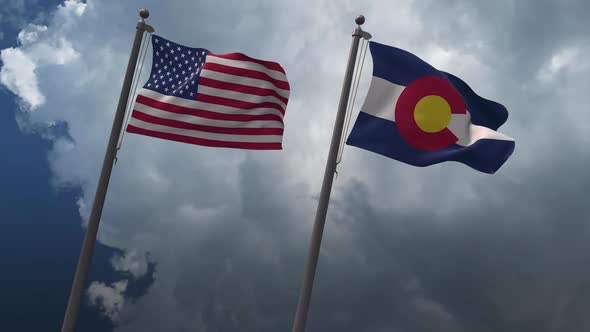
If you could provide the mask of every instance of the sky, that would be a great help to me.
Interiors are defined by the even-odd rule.
[[[58,189],[50,184],[51,173],[47,156],[53,141],[46,135],[39,135],[34,132],[20,130],[15,115],[22,115],[18,100],[3,86],[0,90],[0,102],[3,106],[0,115],[0,139],[3,153],[7,156],[0,167],[0,180],[2,187],[0,194],[0,255],[4,272],[0,276],[0,325],[2,330],[21,331],[59,330],[64,313],[84,230],[80,226],[80,217],[77,207],[73,203],[83,193],[74,186]],[[3,32],[0,44],[3,49],[16,45],[16,37],[22,26],[30,21],[43,21],[46,12],[52,11],[60,2],[11,2],[1,2],[0,23]],[[109,283],[116,281],[130,273],[113,270],[112,257],[122,257],[125,252],[100,244],[96,247],[92,270],[93,278]],[[88,301],[81,308],[78,328],[85,331],[111,331],[114,326],[112,321]],[[154,268],[153,263],[144,277],[133,280],[127,285],[127,294],[133,297],[142,294],[149,286]],[[66,132],[67,127],[63,123],[52,127],[48,133]]]
[[[26,330],[60,325],[120,90],[140,8],[149,8],[156,34],[187,46],[206,48],[216,53],[241,52],[257,58],[278,62],[284,67],[291,87],[282,151],[248,151],[202,147],[126,134],[109,186],[79,328],[85,331],[270,331],[291,330],[301,280],[356,15],[365,14],[364,28],[378,42],[411,51],[437,68],[459,76],[483,97],[503,103],[510,115],[501,131],[516,139],[515,153],[495,175],[483,174],[453,161],[420,169],[352,147],[345,148],[333,189],[306,331],[482,332],[501,331],[565,332],[590,330],[590,256],[590,211],[587,200],[590,124],[587,119],[590,63],[586,55],[590,49],[590,2],[579,0],[430,1],[426,0],[340,1],[317,0],[285,1],[92,1],[22,1],[0,1],[0,84],[2,148],[10,158],[0,165],[2,178],[0,234],[3,268],[0,305],[0,325],[17,328],[26,310],[40,318],[36,325],[30,318]],[[370,83],[372,63],[368,53],[351,119],[355,119]],[[139,81],[145,83],[151,63],[149,51]]]

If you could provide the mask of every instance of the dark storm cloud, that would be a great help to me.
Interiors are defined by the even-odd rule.
[[[589,326],[584,315],[590,304],[584,297],[589,288],[590,270],[584,266],[590,236],[587,224],[590,212],[585,203],[585,190],[590,181],[584,169],[590,159],[581,142],[580,132],[572,129],[577,113],[567,110],[559,119],[553,116],[565,95],[560,90],[565,85],[575,90],[586,84],[577,73],[559,73],[546,85],[538,80],[538,73],[562,48],[580,44],[584,10],[545,2],[527,5],[520,3],[470,4],[456,2],[451,5],[440,6],[419,4],[419,14],[434,43],[473,54],[493,71],[491,83],[512,111],[509,125],[517,138],[517,151],[504,172],[494,178],[477,176],[455,165],[424,172],[431,183],[416,185],[423,198],[423,208],[384,208],[374,203],[375,193],[362,180],[337,181],[329,216],[308,324],[309,331],[478,331],[581,331]],[[265,331],[288,330],[291,325],[304,266],[315,205],[311,197],[299,197],[304,188],[285,186],[286,170],[248,159],[241,164],[238,174],[239,205],[214,221],[205,238],[175,251],[176,261],[190,264],[173,264],[177,277],[172,289],[178,312],[164,326],[181,331],[197,327],[207,331]],[[404,167],[390,164],[373,165],[368,162],[363,166],[377,175],[392,174],[383,168],[396,167],[400,184],[404,173],[417,174]],[[153,320],[142,317],[120,327],[123,331],[156,329]],[[459,182],[464,176],[477,197],[468,201]],[[398,187],[387,192],[393,201],[405,195]],[[127,314],[155,311],[153,307],[142,310],[134,307]],[[441,199],[450,192],[458,197]],[[440,214],[437,209],[445,207],[448,212]],[[146,301],[156,301],[158,297],[146,297]]]
[[[588,27],[587,22],[590,5],[587,1],[575,0],[557,2],[546,0],[536,1],[532,0],[518,1],[501,0],[492,2],[480,1],[471,2],[455,0],[443,2],[426,0],[413,3],[415,7],[427,26],[432,27],[427,33],[444,47],[469,48],[481,41],[485,46],[479,55],[483,58],[493,57],[511,65],[513,69],[535,69],[541,61],[561,46],[587,38]]]
[[[570,164],[548,178],[546,168],[531,169],[518,184],[500,180],[497,187],[479,187],[480,199],[475,204],[456,207],[454,216],[442,218],[427,210],[407,214],[380,207],[371,202],[365,183],[350,181],[332,203],[309,320],[309,331],[530,331],[579,331],[587,327],[584,313],[589,304],[581,294],[587,293],[590,270],[585,265],[589,235],[587,221],[590,210],[573,188],[590,185],[590,179]],[[259,241],[281,242],[289,240],[293,224],[301,221],[301,215],[284,215],[289,208],[273,208],[286,204],[285,197],[269,187],[244,192],[251,200],[261,200],[261,208],[250,213],[244,210],[243,218],[218,222],[210,236],[179,252],[177,258],[181,262],[193,261],[180,270],[175,296],[183,312],[179,316],[187,319],[168,323],[182,331],[191,317],[198,316],[202,329],[215,331],[267,331],[290,328],[304,260],[308,234],[297,236],[302,245],[295,250],[282,245],[268,246],[273,251],[248,250],[252,232],[264,232]],[[267,174],[257,162],[245,161],[241,167],[242,188],[252,188],[261,183],[275,184],[280,174]],[[261,256],[278,256],[276,261],[265,263]],[[590,155],[579,150],[582,161],[590,161]],[[557,168],[559,164],[556,159],[547,169]]]
[[[237,152],[202,149],[127,135],[111,186],[101,229],[102,241],[128,250],[150,251],[158,267],[153,287],[140,299],[124,304],[118,331],[277,331],[290,329],[302,279],[321,176],[327,152],[327,141],[330,133],[350,36],[340,32],[351,23],[342,18],[353,11],[366,13],[374,35],[388,41],[392,25],[417,20],[395,36],[407,36],[399,42],[423,51],[430,45],[454,51],[450,53],[456,63],[472,61],[466,69],[474,89],[488,91],[509,108],[510,116],[502,131],[516,138],[516,152],[497,175],[487,176],[455,163],[418,169],[347,147],[332,198],[308,324],[310,331],[488,332],[503,331],[563,332],[588,330],[590,272],[586,265],[589,239],[586,191],[590,178],[585,170],[590,158],[587,148],[590,129],[584,122],[590,65],[582,55],[589,42],[585,21],[590,20],[587,2],[509,1],[487,2],[434,2],[363,4],[344,3],[343,8],[323,0],[304,9],[283,3],[233,1],[214,4],[171,2],[164,8],[154,2],[148,4],[159,33],[186,44],[203,45],[216,52],[239,50],[264,59],[269,53],[282,61],[293,85],[284,150],[279,154],[247,155]],[[83,184],[89,202],[104,144],[102,133],[111,123],[103,105],[87,112],[53,113],[46,118],[66,119],[76,146],[55,151],[51,158],[58,178]],[[125,59],[131,36],[107,41],[117,55],[93,45],[117,34],[137,9],[117,3],[108,6],[90,2],[91,18],[110,17],[113,22],[101,35],[89,30],[71,37],[75,48],[91,63],[106,66],[108,57]],[[90,71],[94,91],[102,91],[125,65],[122,59],[108,70]],[[49,96],[61,95],[49,87],[57,72],[41,71],[41,88]],[[52,110],[62,110],[78,92],[73,89],[67,99],[48,98]],[[551,62],[567,49],[574,54],[553,69]],[[393,20],[390,16],[396,9],[405,14]],[[89,98],[77,98],[73,105],[83,105]],[[80,159],[82,152],[96,157]]]
[[[322,257],[310,328],[316,330],[372,331],[384,326],[397,328],[401,331],[583,331],[590,327],[586,314],[590,301],[584,298],[590,284],[590,268],[586,265],[590,234],[590,209],[587,205],[584,192],[590,182],[590,176],[575,164],[561,164],[557,160],[542,168],[532,169],[517,183],[502,183],[495,188],[480,188],[480,201],[471,206],[459,206],[451,218],[437,216],[425,206],[424,212],[405,215],[372,205],[361,182],[350,182],[341,198],[332,205],[332,225],[328,225],[324,251],[328,257]],[[345,228],[352,234],[347,241],[330,241],[330,234],[337,225]],[[436,314],[418,310],[411,305],[421,298],[441,310]],[[590,162],[590,154],[579,149],[577,155],[581,164]]]
[[[457,202],[450,216],[437,214],[436,196],[445,195],[444,187],[452,191],[458,177],[438,180],[432,187],[436,195],[427,194],[422,212],[391,211],[371,204],[361,182],[349,183],[339,202],[332,202],[331,211],[342,209],[333,223],[348,229],[352,241],[343,249],[344,241],[337,242],[338,248],[329,242],[331,229],[328,225],[324,251],[352,250],[361,256],[356,260],[344,255],[330,264],[324,256],[320,268],[321,274],[312,322],[318,330],[372,331],[384,326],[402,331],[580,331],[588,329],[590,323],[585,314],[590,306],[590,301],[583,299],[589,288],[590,269],[585,266],[590,238],[590,212],[585,199],[590,179],[586,170],[590,156],[584,147],[588,137],[574,125],[583,112],[571,108],[588,106],[583,96],[588,71],[587,60],[581,57],[564,72],[558,72],[548,85],[538,81],[538,74],[562,48],[588,45],[586,22],[589,18],[588,3],[512,2],[477,2],[429,3],[419,2],[420,15],[438,44],[476,54],[478,59],[494,67],[496,80],[487,83],[495,86],[512,108],[510,128],[516,128],[517,150],[502,176],[489,179],[467,176],[477,194],[477,200]],[[437,314],[414,309],[416,298],[422,299],[438,310]],[[399,187],[397,195],[402,195],[405,188]],[[480,50],[473,45],[484,44]]]
[[[206,237],[199,237],[199,241],[184,241],[185,246],[172,248],[175,262],[167,261],[162,264],[174,266],[174,276],[162,281],[164,290],[174,292],[164,297],[173,299],[174,307],[162,307],[163,312],[175,312],[168,320],[160,317],[133,319],[135,314],[155,309],[135,307],[125,313],[121,330],[164,329],[179,331],[190,331],[196,328],[205,331],[272,331],[289,328],[300,270],[302,259],[301,250],[294,250],[293,246],[302,246],[301,243],[290,244],[292,232],[299,232],[294,222],[300,218],[295,216],[297,210],[284,206],[292,202],[293,188],[276,188],[281,185],[282,169],[266,170],[258,161],[247,158],[239,167],[239,178],[242,201],[236,206],[228,207],[225,214],[215,218],[215,222],[208,227]],[[146,301],[143,306],[161,307],[157,302]]]
[[[494,82],[481,82],[480,84],[497,86],[498,96],[511,109],[510,119],[515,119],[519,122],[526,120],[537,120],[532,113],[545,110],[544,105],[530,105],[536,101],[553,102],[561,100],[554,90],[559,84],[552,85],[550,91],[546,91],[537,85],[536,76],[541,68],[548,66],[551,58],[565,48],[569,47],[588,46],[590,2],[582,0],[556,1],[543,0],[537,1],[532,0],[518,1],[505,0],[497,1],[428,1],[414,2],[419,16],[426,26],[425,33],[429,38],[444,48],[452,48],[460,50],[465,54],[475,54],[478,59],[493,70]],[[587,84],[587,80],[566,83],[572,87],[579,84]],[[531,90],[523,91],[525,86]],[[579,62],[572,65],[579,66]]]

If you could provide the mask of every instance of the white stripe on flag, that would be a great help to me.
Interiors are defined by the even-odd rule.
[[[161,94],[155,91],[147,89],[141,89],[138,94],[152,99],[170,104],[188,108],[198,110],[202,110],[226,114],[241,114],[256,115],[273,114],[279,116],[282,120],[283,115],[279,110],[271,108],[266,108],[244,109],[221,105],[213,104],[171,96]]]
[[[215,71],[204,69],[201,72],[200,76],[226,82],[238,84],[246,85],[254,87],[274,90],[281,96],[287,98],[289,97],[289,90],[280,89],[273,84],[269,81],[258,79],[240,76],[222,73]]]
[[[187,123],[209,126],[227,128],[284,128],[283,124],[278,121],[267,120],[247,121],[236,121],[218,120],[210,119],[188,114],[180,114],[154,108],[140,103],[136,103],[134,109],[140,112],[160,118],[181,121]]]
[[[361,111],[386,120],[391,121],[395,121],[395,103],[405,87],[403,86],[397,85],[378,77],[373,76],[370,85],[365,101],[361,109]]]
[[[361,110],[363,112],[385,120],[395,122],[395,111],[396,103],[399,97],[404,90],[405,86],[398,85],[379,77],[373,76],[364,104]],[[459,140],[457,144],[463,146],[471,145],[480,139],[489,138],[489,139],[506,140],[512,141],[512,138],[504,134],[495,131],[489,128],[472,124],[468,109],[466,114],[452,114],[451,121],[448,127]]]
[[[274,103],[281,107],[284,111],[286,109],[286,105],[282,101],[277,98],[273,96],[262,96],[239,92],[230,90],[220,89],[203,85],[199,85],[198,90],[198,94],[202,94],[232,99],[242,101],[253,103],[258,103],[269,102]]]
[[[130,118],[129,125],[131,125],[143,129],[158,132],[185,136],[211,140],[230,142],[241,142],[264,143],[281,143],[282,136],[278,135],[240,135],[222,134],[198,131],[196,130],[182,129],[145,122],[135,118]]]
[[[466,114],[452,114],[451,121],[448,126],[449,130],[460,140],[456,144],[463,146],[471,145],[480,139],[491,139],[513,141],[514,139],[502,133],[493,130],[484,126],[480,126],[472,124],[469,112]]]
[[[287,82],[287,78],[285,74],[268,68],[260,64],[243,60],[235,60],[218,57],[214,55],[208,54],[206,58],[206,63],[215,63],[232,67],[240,68],[257,71],[266,74],[271,77],[275,79]]]

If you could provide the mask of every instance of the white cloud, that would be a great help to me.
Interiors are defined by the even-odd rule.
[[[428,330],[445,331],[457,331],[456,323],[454,318],[443,305],[427,298],[417,297],[413,299],[411,305],[419,314],[429,318],[431,320],[423,322],[426,324],[433,324],[427,328]]]
[[[47,26],[43,26],[32,24],[29,25],[29,26],[19,32],[17,38],[18,42],[22,45],[30,44],[37,41],[39,34],[45,31],[47,31]]]
[[[100,310],[100,312],[109,318],[113,321],[117,321],[120,313],[124,306],[125,302],[123,294],[126,290],[128,282],[127,280],[123,280],[111,284],[110,286],[100,282],[92,282],[87,290],[87,294],[90,305],[95,306]]]
[[[84,12],[85,4],[72,0],[67,0],[64,4],[59,6],[54,16],[50,30],[45,26],[31,24],[17,34],[20,46],[13,48],[8,48],[1,51],[0,58],[4,64],[0,72],[0,82],[12,92],[21,98],[26,110],[34,110],[46,102],[46,97],[40,89],[37,76],[38,72],[46,67],[50,67],[54,65],[64,65],[76,60],[79,55],[72,47],[71,43],[63,36],[63,32],[73,15],[80,16]]]
[[[128,272],[132,274],[135,278],[139,278],[143,276],[147,273],[148,267],[148,261],[146,255],[141,255],[134,251],[130,251],[122,255],[116,255],[111,258],[111,263],[116,271]]]
[[[57,15],[59,16],[71,18],[77,16],[82,16],[86,9],[86,4],[78,0],[65,0],[63,4],[58,7]]]
[[[37,77],[35,71],[37,66],[34,60],[26,53],[19,49],[9,48],[1,51],[0,58],[4,64],[0,72],[0,82],[23,100],[29,109],[35,109],[45,102],[45,96],[39,90]]]
[[[560,50],[550,58],[548,62],[539,70],[538,75],[538,79],[545,83],[550,81],[562,70],[574,63],[580,51],[577,47],[567,47]]]

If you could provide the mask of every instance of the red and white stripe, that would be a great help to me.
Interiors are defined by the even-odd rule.
[[[198,81],[198,91],[195,101],[166,95],[144,88],[139,91],[127,129],[128,132],[204,146],[264,150],[278,150],[282,148],[283,122],[290,91],[288,80],[282,67],[277,63],[254,59],[239,53],[219,55],[208,53]]]

